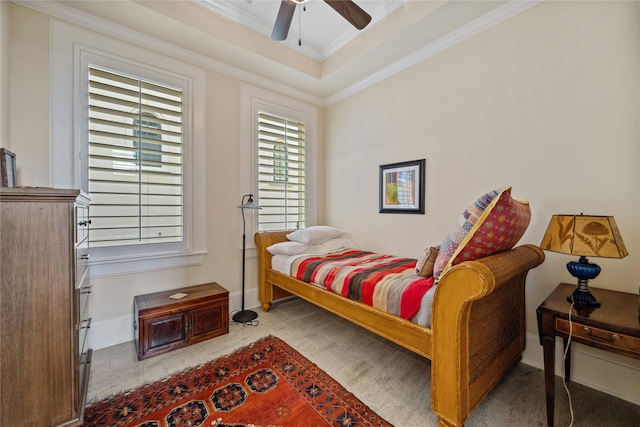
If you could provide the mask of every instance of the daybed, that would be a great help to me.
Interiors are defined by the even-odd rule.
[[[256,233],[255,238],[258,253],[259,273],[259,296],[263,310],[268,311],[273,300],[294,294],[431,360],[432,408],[437,415],[441,426],[462,426],[472,410],[492,388],[511,365],[518,361],[525,346],[525,279],[528,271],[543,262],[544,254],[537,246],[524,245],[472,261],[463,261],[449,267],[439,278],[433,301],[431,329],[367,305],[347,299],[315,285],[307,283],[275,270],[271,266],[272,254],[266,249],[275,243],[287,241],[287,231]]]

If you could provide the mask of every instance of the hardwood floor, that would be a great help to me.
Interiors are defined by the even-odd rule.
[[[339,318],[300,299],[291,299],[274,305],[268,314],[257,308],[259,326],[231,325],[229,334],[142,361],[137,360],[134,341],[94,351],[88,399],[93,401],[163,379],[172,374],[230,353],[269,334],[281,338],[333,377],[386,420],[398,427],[420,427],[437,426],[437,418],[431,410],[430,361]],[[465,426],[546,426],[544,376],[541,370],[520,363],[512,368],[503,380],[472,413]],[[570,382],[576,427],[598,427],[603,426],[638,427],[640,418],[640,407],[617,398]],[[555,426],[569,425],[570,417],[567,397],[557,376],[556,409]]]

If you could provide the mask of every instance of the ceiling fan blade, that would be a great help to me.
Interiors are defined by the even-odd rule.
[[[351,0],[324,0],[325,2],[354,26],[359,30],[361,30],[367,26],[371,20],[371,16]]]
[[[290,27],[293,16],[297,3],[292,0],[282,0],[273,30],[271,37],[274,40],[281,41],[286,40]]]

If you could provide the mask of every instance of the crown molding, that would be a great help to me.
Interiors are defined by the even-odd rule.
[[[56,1],[34,2],[26,0],[12,0],[13,3],[44,13],[51,17],[60,19],[103,34],[136,44],[219,73],[224,74],[248,83],[263,87],[320,107],[324,102],[322,98],[302,91],[297,90],[285,85],[217,60],[157,39],[123,26],[69,7]]]
[[[333,94],[324,99],[324,106],[329,106],[383,80],[459,43],[472,37],[477,34],[519,14],[545,0],[512,0],[507,3],[450,33],[430,43],[408,55],[371,74],[350,86]]]
[[[379,82],[461,42],[477,34],[519,14],[545,0],[512,0],[496,9],[408,55],[384,67],[353,84],[324,98],[296,89],[214,59],[154,38],[128,28],[77,10],[55,1],[35,2],[24,0],[12,0],[14,3],[81,26],[114,37],[172,56],[185,61],[282,94],[321,107],[329,106]],[[318,85],[322,85],[322,80],[318,80]]]
[[[197,3],[223,16],[249,28],[267,37],[271,38],[272,27],[265,27],[265,25],[250,15],[241,17],[237,8],[232,6],[226,2],[211,0],[193,0]],[[279,42],[315,60],[320,62],[326,58],[324,51],[319,50],[306,44],[299,46],[296,38],[290,38]],[[244,0],[249,4],[252,2]],[[353,35],[351,39],[356,38]]]
[[[320,52],[321,59],[323,60],[329,57],[345,46],[364,32],[368,31],[372,27],[370,25],[361,30],[357,30],[356,28],[352,28],[344,33],[333,42],[324,47]],[[402,6],[407,0],[403,0],[392,4],[388,9],[383,11],[379,8],[370,12],[372,18],[371,22],[376,23],[392,13]]]

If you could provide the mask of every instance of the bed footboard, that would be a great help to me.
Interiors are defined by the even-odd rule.
[[[526,337],[525,320],[525,281],[528,271],[543,262],[544,254],[537,246],[523,245],[508,251],[475,261],[462,263],[451,269],[442,276],[434,298],[432,326],[433,353],[432,362],[432,407],[439,417],[440,426],[462,426],[470,413],[499,380],[509,367],[519,360],[524,349]]]

